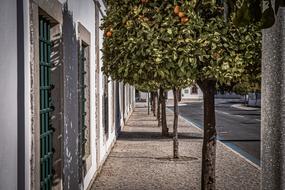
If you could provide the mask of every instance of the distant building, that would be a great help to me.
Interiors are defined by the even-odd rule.
[[[147,101],[148,97],[148,93],[146,92],[137,91],[136,96],[136,101],[140,102],[144,102]]]
[[[184,100],[188,101],[186,100],[202,100],[203,98],[203,93],[199,87],[197,86],[199,85],[195,85],[188,87],[181,90],[181,98],[182,102]],[[171,91],[169,91],[168,94],[168,99],[172,99],[174,98],[173,96],[173,92]]]
[[[198,86],[199,85],[195,85],[188,87],[181,90],[181,100],[202,100],[203,98],[203,94],[201,90]],[[137,91],[136,96],[136,100],[139,101],[147,101],[148,95],[148,93],[147,92],[143,92]],[[172,100],[174,98],[172,90],[169,90],[166,95],[166,98]]]

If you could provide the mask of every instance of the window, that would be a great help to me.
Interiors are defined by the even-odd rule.
[[[112,82],[112,93],[113,91],[112,95],[112,99],[113,103],[112,108],[112,133],[115,127],[115,117],[116,111],[115,113],[116,107],[116,87],[115,83],[117,82],[113,81]]]
[[[88,81],[88,71],[87,73],[88,67],[88,55],[87,50],[88,52],[88,47],[82,44],[80,52],[79,61],[79,75],[80,95],[80,124],[81,130],[82,154],[83,158],[89,155],[90,153],[89,140],[90,142],[90,135],[88,118],[89,116],[88,111],[88,102],[89,104],[88,97],[88,91],[89,86]]]
[[[90,168],[92,164],[90,145],[91,143],[90,115],[90,46],[91,36],[88,30],[80,23],[78,23],[79,46],[78,67],[79,101],[79,125],[80,129],[79,138],[81,144],[81,148],[82,168],[82,174],[85,175]]]
[[[109,87],[108,83],[108,79],[107,76],[103,76],[104,80],[103,81],[104,86],[103,101],[103,121],[104,131],[106,135],[107,140],[108,139],[109,131],[109,91],[108,87]]]
[[[198,89],[196,85],[194,85],[191,90],[191,94],[198,94]]]
[[[51,52],[50,29],[50,23],[47,19],[40,15],[39,20],[39,46],[40,82],[40,159],[41,157],[40,166],[40,178],[41,182],[40,182],[42,190],[50,190],[52,187],[52,180],[53,172],[52,174],[53,152],[53,144],[52,142],[54,129],[53,129],[51,121],[51,114],[54,109],[52,103],[52,98],[51,94],[52,86],[50,78],[51,74]]]

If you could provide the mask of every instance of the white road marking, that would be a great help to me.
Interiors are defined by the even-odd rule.
[[[242,104],[235,104],[231,105],[232,108],[241,109],[241,110],[254,111],[260,110],[260,108],[256,107],[249,107],[245,106]]]
[[[256,164],[248,158],[232,148],[221,141],[219,140],[217,140],[217,142],[225,147],[229,150],[236,154],[245,160],[250,164],[260,170],[261,170],[261,166],[260,166]],[[192,126],[199,130],[203,133],[203,131],[199,126],[188,120],[180,115],[179,114],[179,118],[180,118],[187,123],[188,123]],[[169,111],[173,113],[173,111],[171,109],[167,108]]]
[[[216,112],[222,114],[234,117],[245,118],[245,116],[239,115],[231,115],[230,113],[217,110],[216,111]]]

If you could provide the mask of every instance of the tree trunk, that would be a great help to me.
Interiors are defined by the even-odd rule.
[[[150,92],[150,98],[151,104],[150,102],[151,108],[152,113],[153,111],[153,92]]]
[[[262,32],[263,37],[262,42],[263,47],[262,50],[262,96],[261,119],[261,173],[261,190],[277,190],[284,189],[285,185],[285,169],[284,171],[285,163],[285,147],[284,149],[285,141],[285,100],[284,102],[285,92],[284,88],[285,86],[285,61],[284,57],[285,51],[285,43],[284,45],[285,33],[284,23],[285,17],[284,8],[282,7],[276,14],[276,22],[271,28],[265,29]],[[278,2],[272,0],[272,4]]]
[[[176,87],[173,87],[174,103],[174,114],[173,131],[173,157],[174,159],[178,159],[179,158],[179,154],[178,150],[179,146],[178,137],[178,112],[179,114],[178,105],[178,94],[179,94]]]
[[[157,93],[156,92],[152,92],[152,109],[154,117],[156,117],[156,107],[157,97]]]
[[[212,80],[203,80],[205,81],[198,82],[198,83],[202,90],[204,94],[204,136],[203,140],[202,161],[202,190],[215,190],[215,172],[216,150],[216,136],[217,138],[215,119],[215,99],[214,101],[215,89],[216,81]]]
[[[257,92],[255,92],[255,106],[257,106],[258,96]]]
[[[161,104],[161,111],[162,127],[162,136],[166,137],[170,136],[169,135],[167,124],[166,111],[166,103],[164,89],[162,88],[160,88]]]
[[[230,13],[230,9],[228,0],[224,0],[224,4],[223,2],[224,6],[223,4],[224,8],[224,20],[227,24]]]
[[[157,109],[157,113],[158,127],[162,126],[161,125],[161,95],[159,91],[158,96],[158,102]]]
[[[178,102],[181,102],[182,100],[182,90],[180,90],[182,89],[178,90]]]

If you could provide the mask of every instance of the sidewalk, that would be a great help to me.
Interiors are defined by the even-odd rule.
[[[157,122],[152,115],[148,116],[145,104],[137,104],[136,108],[119,138],[91,189],[96,190],[168,190],[172,189],[183,190],[189,190],[200,189],[201,161],[202,139],[201,130],[190,126],[187,122],[182,119],[179,120],[179,135],[180,141],[179,152],[182,160],[175,161],[171,160],[172,154],[172,139],[162,138],[160,134],[161,129],[157,127]],[[256,190],[260,189],[259,178],[260,180],[260,170],[239,155],[220,143],[218,143],[217,152],[217,190]],[[172,113],[168,111],[168,127],[172,132]]]

